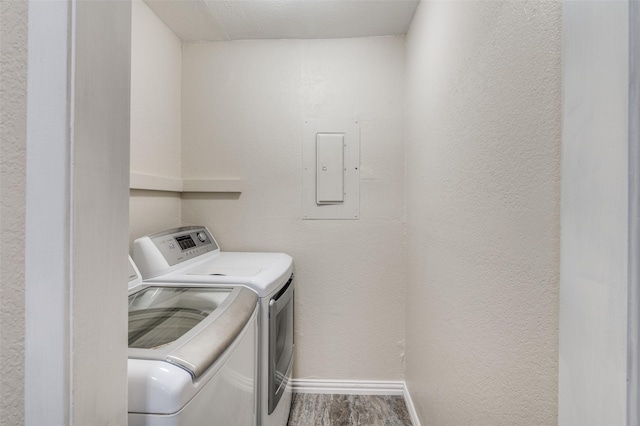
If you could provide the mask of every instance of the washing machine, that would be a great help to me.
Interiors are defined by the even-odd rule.
[[[293,295],[294,291],[293,260],[288,254],[277,253],[223,252],[210,232],[204,225],[172,229],[135,240],[133,248],[133,257],[145,281],[151,283],[174,282],[189,283],[194,286],[222,286],[226,283],[242,286],[255,292],[259,300],[258,327],[258,397],[257,402],[258,422],[259,426],[285,426],[288,420],[292,396],[290,380],[293,362]]]
[[[257,422],[257,335],[258,299],[255,293],[241,286],[220,285],[213,286],[192,286],[187,283],[145,283],[130,257],[129,275],[128,384],[128,426],[198,426],[202,425],[221,426],[255,426]]]

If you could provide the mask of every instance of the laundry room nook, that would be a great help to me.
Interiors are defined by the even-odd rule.
[[[186,42],[170,31],[145,2],[134,2],[132,13],[132,97],[131,182],[153,176],[205,185],[222,185],[211,190],[172,192],[131,189],[130,239],[178,226],[201,225],[208,226],[225,251],[285,252],[294,258],[296,281],[295,353],[293,374],[294,378],[349,382],[372,381],[401,393],[404,317],[398,313],[404,312],[403,215],[403,147],[403,36],[367,37],[315,40],[311,39]],[[359,217],[355,220],[303,220],[303,152],[304,120],[309,119],[358,120],[360,141]],[[407,4],[405,14],[410,17],[415,5]]]
[[[130,240],[179,226],[207,226],[223,251],[284,252],[293,257],[295,272],[295,350],[292,386],[322,387],[340,393],[359,391],[402,395],[405,313],[403,124],[404,31],[399,35],[326,39],[264,39],[208,41],[183,41],[153,12],[164,4],[137,2],[132,3],[132,59]],[[325,133],[343,130],[335,122],[358,121],[355,133],[359,138],[359,195],[358,218],[306,219],[303,212],[305,119],[326,121]],[[408,23],[417,4],[402,1],[399,13]],[[255,34],[267,31],[257,27]]]
[[[161,426],[468,425],[629,425],[639,423],[640,336],[640,184],[640,70],[640,9],[635,2],[396,0],[62,0],[0,1],[2,167],[0,171],[0,424],[55,425]]]

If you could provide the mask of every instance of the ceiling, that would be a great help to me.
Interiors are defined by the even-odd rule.
[[[310,39],[341,38],[401,35],[407,32],[419,0],[162,0],[144,0],[160,19],[184,41],[192,42],[205,41],[260,39]]]

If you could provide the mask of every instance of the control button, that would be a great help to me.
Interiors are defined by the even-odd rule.
[[[207,238],[207,235],[203,232],[199,232],[198,234],[197,232],[197,237],[201,242],[205,242]]]

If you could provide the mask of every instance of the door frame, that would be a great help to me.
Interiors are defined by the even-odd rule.
[[[629,177],[629,226],[628,275],[627,364],[627,426],[640,426],[640,406],[639,402],[640,392],[640,303],[640,6],[638,1],[629,1],[629,8]]]

